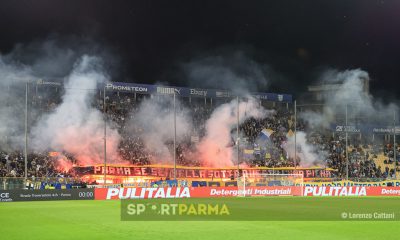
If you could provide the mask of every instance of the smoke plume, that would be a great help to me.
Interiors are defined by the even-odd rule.
[[[386,126],[391,126],[394,112],[398,110],[397,106],[393,104],[386,105],[371,95],[369,89],[370,78],[368,72],[358,69],[341,71],[333,70],[325,71],[316,84],[325,89],[321,93],[323,107],[321,112],[311,111],[300,112],[300,116],[309,126],[307,134],[303,132],[298,132],[297,139],[297,143],[300,147],[302,152],[298,152],[297,155],[301,162],[302,166],[312,166],[319,163],[326,158],[326,153],[322,151],[309,143],[309,136],[314,130],[321,131],[330,129],[332,125],[345,125],[346,107],[347,111],[348,126],[355,126],[359,124],[366,124],[371,123]],[[290,138],[288,143],[285,148],[290,155],[294,157],[294,138]]]
[[[16,44],[13,50],[5,55],[0,55],[0,86],[5,94],[0,94],[0,119],[2,123],[0,127],[0,148],[7,151],[22,150],[24,145],[25,93],[25,87],[28,82],[28,151],[33,152],[47,150],[64,152],[74,156],[80,164],[99,163],[103,161],[103,131],[104,127],[102,113],[93,106],[94,98],[98,84],[107,81],[107,75],[115,66],[115,58],[108,48],[95,43],[91,40],[73,36],[64,36],[52,35],[45,39],[34,41],[28,44]],[[109,160],[117,159],[116,150],[119,139],[118,133],[108,126],[108,144],[107,148]],[[56,87],[42,88],[47,90],[40,91],[42,87],[36,84],[41,81],[51,82]],[[61,103],[56,107],[47,108],[50,103],[57,104],[59,96],[62,95]]]
[[[5,57],[0,55],[0,87],[3,91],[0,95],[0,147],[5,150],[12,150],[23,147],[23,142],[25,111],[25,88],[26,84],[31,78],[31,69],[26,65],[9,63]]]
[[[0,119],[1,123],[0,130],[0,148],[7,151],[18,150],[23,149],[24,143],[25,93],[25,89],[26,83],[29,83],[28,88],[28,130],[35,124],[41,112],[32,101],[38,101],[35,91],[35,87],[41,89],[35,84],[40,80],[48,81],[62,85],[64,78],[70,74],[74,67],[74,64],[85,54],[99,56],[105,64],[107,72],[114,70],[117,57],[109,51],[109,47],[101,46],[90,39],[73,36],[60,36],[56,34],[52,34],[45,39],[39,39],[27,44],[23,44],[17,43],[10,53],[0,54],[0,86],[3,92],[0,96]],[[44,100],[56,90],[52,91],[42,91],[39,96]]]
[[[369,92],[369,86],[370,78],[368,73],[360,69],[355,69],[353,70],[347,70],[343,71],[331,70],[324,72],[317,84],[324,84],[328,90],[323,94],[322,99],[324,106],[322,113],[309,111],[300,114],[300,117],[314,127],[319,127],[328,128],[332,124],[338,123],[338,117],[342,118],[340,124],[344,123],[344,118],[347,105],[348,111],[349,119],[358,118],[368,119],[371,121],[380,121],[386,119],[393,119],[393,112],[397,110],[397,106],[393,104],[386,105],[377,99],[374,98]]]
[[[242,51],[235,51],[227,54],[223,53],[219,55],[213,56],[199,57],[189,62],[182,65],[185,76],[189,81],[189,85],[206,88],[213,88],[230,90],[237,94],[241,94],[244,92],[256,91],[268,88],[269,80],[273,71],[269,66],[258,63],[249,57]]]
[[[104,83],[108,78],[102,71],[99,57],[83,56],[76,64],[71,74],[66,78],[65,85],[65,93],[62,98],[62,102],[52,113],[43,116],[38,123],[32,130],[32,143],[34,148],[43,150],[50,149],[58,151],[65,151],[71,154],[77,159],[79,164],[94,164],[103,162],[103,153],[104,147],[103,143],[104,135],[104,123],[102,113],[92,106],[92,101],[99,83]],[[112,162],[118,160],[117,151],[119,140],[119,133],[115,130],[107,126],[107,144],[108,162]]]
[[[234,154],[234,149],[229,145],[236,136],[231,134],[232,130],[236,128],[238,122],[241,124],[248,119],[253,118],[263,118],[272,112],[266,110],[259,106],[258,102],[254,98],[248,97],[246,101],[239,101],[239,107],[237,101],[235,99],[228,103],[221,105],[215,109],[206,123],[206,135],[201,141],[198,146],[198,151],[200,160],[204,166],[217,167],[233,166],[237,160],[237,158]],[[237,116],[238,107],[239,109],[239,120]]]
[[[160,96],[160,99],[155,98],[145,99],[141,102],[137,111],[131,113],[131,120],[128,124],[128,129],[133,132],[134,126],[139,127],[141,131],[135,131],[136,136],[139,136],[143,141],[146,148],[157,155],[153,163],[173,163],[173,148],[172,146],[174,138],[174,104],[173,97],[169,96]],[[191,117],[188,109],[183,106],[177,97],[175,102],[176,106],[176,130],[177,142],[181,142],[185,137],[189,136],[192,128],[191,121]]]
[[[328,153],[322,149],[318,149],[316,145],[310,144],[307,139],[307,134],[301,131],[297,131],[296,136],[296,142],[294,136],[289,137],[287,141],[283,146],[284,150],[286,151],[290,158],[294,159],[298,159],[300,167],[326,166],[324,161],[328,155]],[[295,155],[295,145],[297,148],[297,152]]]

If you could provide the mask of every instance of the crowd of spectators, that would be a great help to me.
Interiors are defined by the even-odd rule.
[[[285,105],[274,107],[275,113],[263,119],[249,119],[240,125],[240,131],[243,136],[240,142],[242,162],[249,166],[284,167],[294,167],[296,162],[298,166],[301,159],[293,160],[285,150],[283,146],[294,131],[294,119],[293,112]],[[161,153],[147,149],[141,136],[143,130],[140,125],[131,124],[127,129],[127,121],[134,122],[141,100],[147,96],[132,97],[132,95],[120,94],[111,94],[106,97],[106,109],[104,114],[114,123],[122,138],[119,144],[119,154],[121,158],[134,165],[145,165],[153,163]],[[388,166],[383,169],[375,164],[374,160],[381,151],[387,156],[387,164],[394,163],[393,145],[385,144],[381,149],[378,144],[364,143],[354,140],[348,155],[349,178],[385,178],[394,176],[394,170]],[[314,146],[315,151],[328,153],[321,160],[322,166],[337,169],[337,177],[346,177],[346,155],[345,142],[342,136],[338,135],[334,136],[330,133],[311,129],[307,129],[307,124],[301,121],[297,121],[297,130],[310,132],[308,142]],[[187,100],[182,103],[187,106],[192,117],[194,129],[187,133],[186,137],[178,142],[176,153],[178,165],[191,166],[199,166],[199,161],[190,154],[198,142],[205,135],[205,123],[216,106],[206,102],[200,102],[192,103]],[[28,176],[45,177],[51,177],[68,176],[68,173],[60,172],[56,161],[46,152],[40,153],[29,153],[28,158]],[[0,177],[19,177],[24,175],[24,157],[21,151],[6,151],[0,148]],[[49,111],[55,107],[56,103],[42,97],[38,97],[31,103],[44,112]],[[259,142],[260,133],[264,128],[273,131],[267,142]],[[101,96],[93,103],[100,111],[104,111],[103,101]],[[171,154],[173,151],[173,140],[166,142]],[[250,154],[245,154],[248,149],[252,150]]]
[[[56,161],[49,154],[49,152],[34,152],[27,155],[28,160],[27,163],[27,171],[29,177],[33,176],[42,178],[43,177],[60,177],[69,176],[67,172],[63,172],[58,166]],[[4,151],[0,151],[0,177],[19,177],[24,176],[25,164],[25,159],[24,155],[22,151],[12,151],[8,152]]]

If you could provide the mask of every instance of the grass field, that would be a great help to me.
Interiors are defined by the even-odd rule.
[[[234,239],[305,239],[309,240],[318,239],[333,239],[337,240],[348,239],[398,239],[400,235],[400,221],[335,221],[203,221],[192,221],[186,222],[178,221],[120,221],[120,201],[49,201],[47,202],[22,202],[0,203],[0,238],[6,240],[16,239],[20,240],[29,239],[150,239],[187,239],[191,240],[198,239],[217,239],[221,240]],[[283,202],[276,211],[286,211],[289,202],[294,206],[301,208],[313,206],[309,211],[323,211],[327,209],[335,209],[345,208],[350,205],[357,206],[362,209],[375,204],[382,206],[396,207],[400,208],[400,198],[313,198],[289,198],[269,197],[262,200],[267,204],[273,202],[278,204]],[[228,201],[235,201],[233,198]]]

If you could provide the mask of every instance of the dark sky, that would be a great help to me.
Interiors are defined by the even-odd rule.
[[[322,0],[318,1],[268,0],[255,1],[231,0],[227,1],[213,0],[190,1],[160,0],[103,1],[71,0],[60,1],[54,0],[5,0],[0,2],[0,52],[8,53],[16,43],[28,43],[34,40],[45,38],[50,34],[88,36],[113,47],[124,63],[120,70],[123,80],[152,83],[158,81],[167,81],[173,84],[185,85],[175,74],[178,63],[187,61],[199,54],[218,54],[222,49],[234,51],[238,49],[249,53],[255,61],[268,65],[283,76],[286,81],[274,81],[268,90],[292,93],[302,91],[316,76],[318,72],[327,67],[340,69],[361,68],[369,72],[372,79],[372,90],[376,95],[400,97],[400,89],[397,85],[400,73],[400,0]]]

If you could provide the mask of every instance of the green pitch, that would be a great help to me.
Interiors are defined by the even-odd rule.
[[[0,233],[1,239],[16,239],[20,240],[31,239],[105,239],[109,240],[118,239],[172,239],[176,240],[185,239],[191,240],[198,239],[216,239],[220,240],[231,239],[305,239],[309,240],[318,239],[332,239],[336,240],[351,239],[399,239],[400,221],[344,221],[339,219],[335,221],[215,221],[201,222],[197,221],[181,222],[174,221],[158,222],[120,221],[120,201],[49,201],[47,202],[26,202],[0,203]],[[345,209],[351,206],[358,206],[361,210],[369,211],[369,206],[387,206],[392,209],[398,206],[400,215],[400,198],[306,198],[294,197],[290,198],[274,197],[263,198],[266,204],[276,203],[276,211],[288,212],[291,207],[302,209],[312,206],[309,210],[322,212],[328,209]],[[227,202],[234,202],[236,199],[230,198]]]

